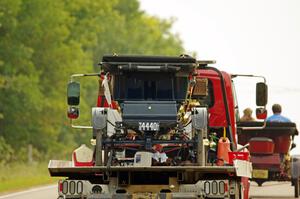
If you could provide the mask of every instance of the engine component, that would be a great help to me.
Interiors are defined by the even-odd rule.
[[[134,159],[134,166],[139,167],[151,167],[152,163],[152,153],[148,152],[142,152],[140,151],[136,153]]]
[[[123,122],[128,125],[137,129],[154,131],[155,130],[160,130],[157,128],[167,126],[169,127],[176,126],[177,122],[177,109],[175,101],[126,101],[123,105]]]
[[[93,107],[92,110],[92,125],[94,129],[104,129],[106,126],[107,117],[106,113],[106,109],[102,107]]]
[[[208,120],[207,108],[205,107],[194,107],[196,108],[192,108],[192,123],[193,127],[197,130],[205,129],[207,128]]]
[[[107,127],[107,134],[109,137],[113,135],[114,133],[115,135],[115,127],[118,126],[117,123],[121,124],[120,123],[122,122],[122,118],[120,114],[117,110],[113,109],[109,109],[111,108],[107,109],[107,118],[108,122]]]

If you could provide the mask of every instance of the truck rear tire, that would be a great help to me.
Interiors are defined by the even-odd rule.
[[[260,188],[265,181],[261,180],[257,180],[255,181]]]
[[[294,186],[294,197],[297,198],[299,197],[299,179],[298,178],[296,179],[292,179]]]

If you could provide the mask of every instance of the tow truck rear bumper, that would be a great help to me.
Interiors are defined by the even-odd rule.
[[[239,185],[237,181],[233,180],[225,180],[200,180],[194,184],[179,184],[174,186],[162,185],[138,185],[118,186],[117,184],[113,184],[113,182],[109,184],[93,184],[88,181],[84,180],[65,180],[59,181],[59,186],[60,188],[58,192],[59,195],[58,199],[73,199],[77,198],[92,199],[100,199],[105,198],[109,199],[114,198],[119,199],[135,199],[139,198],[146,199],[156,199],[191,198],[228,198],[232,195],[235,195],[239,190]],[[160,191],[156,188],[160,187]]]
[[[151,198],[159,199],[186,198],[199,198],[203,197],[216,198],[227,198],[239,192],[239,186],[241,179],[238,173],[244,173],[242,167],[232,166],[155,166],[147,167],[125,166],[96,166],[74,167],[71,161],[63,161],[53,160],[49,162],[48,168],[51,176],[69,177],[68,179],[61,181],[61,189],[59,199],[72,198],[82,198],[82,196],[87,199],[118,198],[122,199]],[[87,179],[97,179],[102,177],[101,183],[97,184],[93,184]],[[143,182],[135,179],[145,179]],[[147,179],[159,179],[153,181]],[[97,185],[100,192],[96,189]]]

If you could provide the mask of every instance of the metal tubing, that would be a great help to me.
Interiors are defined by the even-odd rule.
[[[85,126],[77,125],[73,125],[73,119],[70,119],[70,123],[72,128],[83,129],[91,129],[94,127],[90,126]]]
[[[94,76],[99,76],[102,74],[98,73],[91,73],[89,74],[75,74],[71,75],[70,80],[72,82],[74,78],[79,77]]]
[[[204,130],[198,130],[197,133],[197,162],[199,166],[205,166],[205,150],[204,146],[203,139]]]
[[[96,158],[95,156],[96,161],[96,163],[95,161],[96,166],[102,166],[102,131],[100,130],[96,130]]]

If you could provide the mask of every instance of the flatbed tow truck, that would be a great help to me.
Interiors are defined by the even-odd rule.
[[[248,198],[249,190],[249,179],[252,173],[252,167],[249,161],[249,153],[237,144],[236,121],[236,108],[233,84],[230,75],[208,65],[214,61],[199,61],[189,56],[183,55],[179,57],[155,56],[129,56],[107,55],[102,58],[100,73],[93,74],[78,74],[72,75],[68,88],[68,116],[71,120],[72,127],[91,129],[92,135],[93,151],[84,145],[73,151],[72,161],[50,160],[48,168],[51,176],[60,176],[66,179],[58,181],[58,199],[71,198],[99,199],[104,198],[233,198]],[[75,79],[93,76],[99,79],[99,89],[97,106],[92,108],[92,119],[91,126],[83,126],[75,125],[73,120],[79,117],[80,85]],[[263,110],[266,104],[267,91],[265,82],[259,82],[257,88],[257,105]]]

